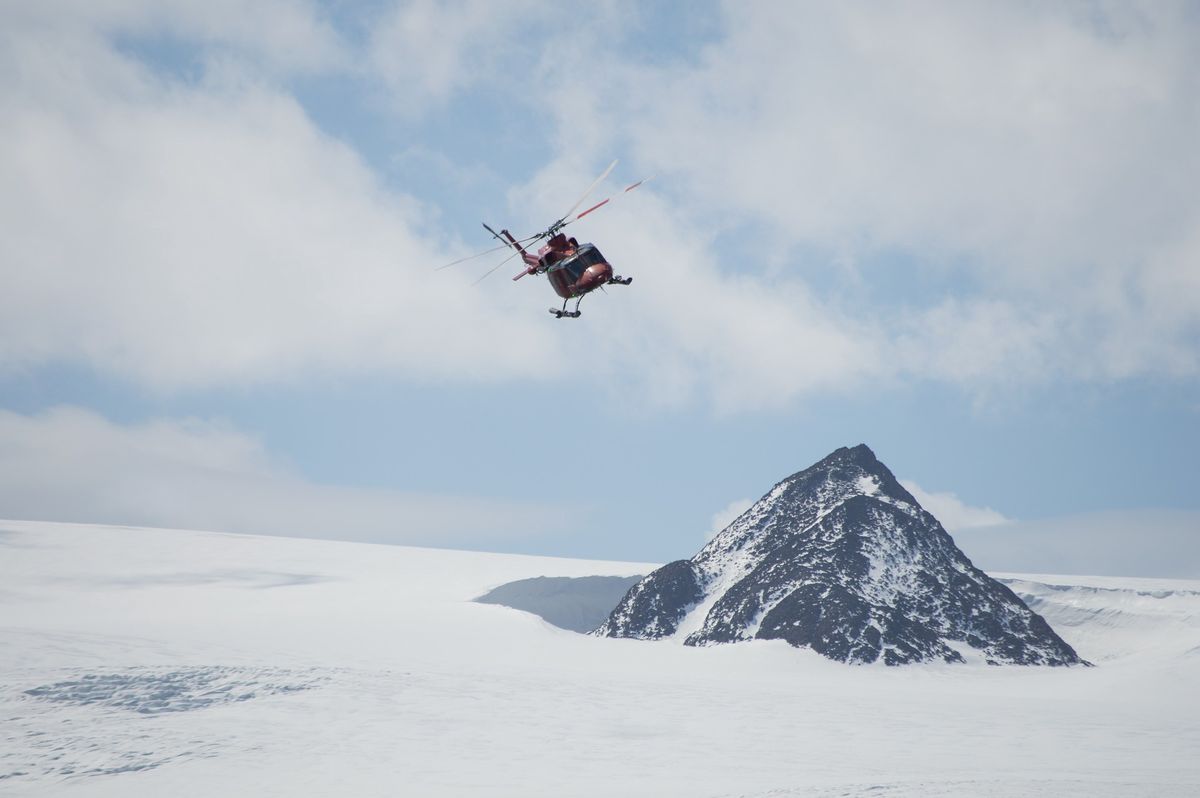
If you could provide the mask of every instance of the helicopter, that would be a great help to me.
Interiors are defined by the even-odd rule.
[[[485,222],[483,226],[501,245],[438,267],[442,269],[507,248],[513,250],[510,255],[475,281],[475,285],[515,257],[520,256],[526,268],[512,278],[514,282],[528,275],[545,274],[558,296],[564,299],[561,308],[550,308],[549,312],[557,318],[577,318],[581,315],[579,305],[586,294],[607,285],[630,285],[633,278],[618,275],[593,243],[580,243],[562,232],[563,228],[579,220],[647,182],[650,178],[640,180],[626,187],[620,192],[606,198],[576,215],[572,215],[611,172],[618,163],[615,159],[570,209],[542,232],[520,239],[515,238],[507,229],[496,231]],[[526,249],[543,240],[544,244],[539,247],[535,256]],[[573,310],[567,311],[567,304],[572,299],[577,300]]]

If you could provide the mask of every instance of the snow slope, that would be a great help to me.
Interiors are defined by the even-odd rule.
[[[762,641],[708,648],[583,636],[555,628],[533,615],[470,600],[503,583],[538,576],[632,575],[651,566],[195,532],[0,521],[0,794],[28,796],[386,795],[511,796],[1199,795],[1200,583],[1004,576],[1096,668],[1056,669],[921,665],[903,669],[842,665],[780,642]]]
[[[1145,661],[1189,660],[1200,657],[1200,581],[1164,579],[997,574],[998,578],[1045,618],[1062,636],[1097,663],[1139,664]]]

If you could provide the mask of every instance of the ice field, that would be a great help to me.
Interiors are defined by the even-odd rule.
[[[590,561],[184,531],[0,521],[0,794],[28,796],[207,796],[211,795],[364,796],[941,796],[962,795],[1193,796],[1200,788],[1200,582],[998,574],[1095,667],[1041,668],[972,665],[846,666],[776,642],[688,649],[677,643],[592,638],[557,628],[533,615],[471,600],[500,584],[531,577],[646,574],[655,564]]]

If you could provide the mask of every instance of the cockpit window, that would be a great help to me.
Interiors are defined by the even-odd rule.
[[[590,266],[606,262],[597,248],[590,244],[584,244],[578,248],[576,254],[559,262],[550,268],[553,270],[564,269],[570,274],[573,281],[578,280],[584,271]]]
[[[605,262],[604,258],[596,247],[589,244],[585,244],[578,249],[576,258],[588,266]]]

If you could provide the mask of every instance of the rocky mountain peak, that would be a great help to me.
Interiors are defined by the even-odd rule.
[[[898,664],[938,659],[955,663],[974,656],[992,663],[1071,664],[1080,661],[1073,650],[1009,590],[974,567],[935,518],[924,509],[865,444],[836,450],[815,464],[781,481],[690,559],[672,562],[635,584],[596,633],[605,636],[679,639],[687,645],[708,645],[754,639],[782,639],[842,661]]]

